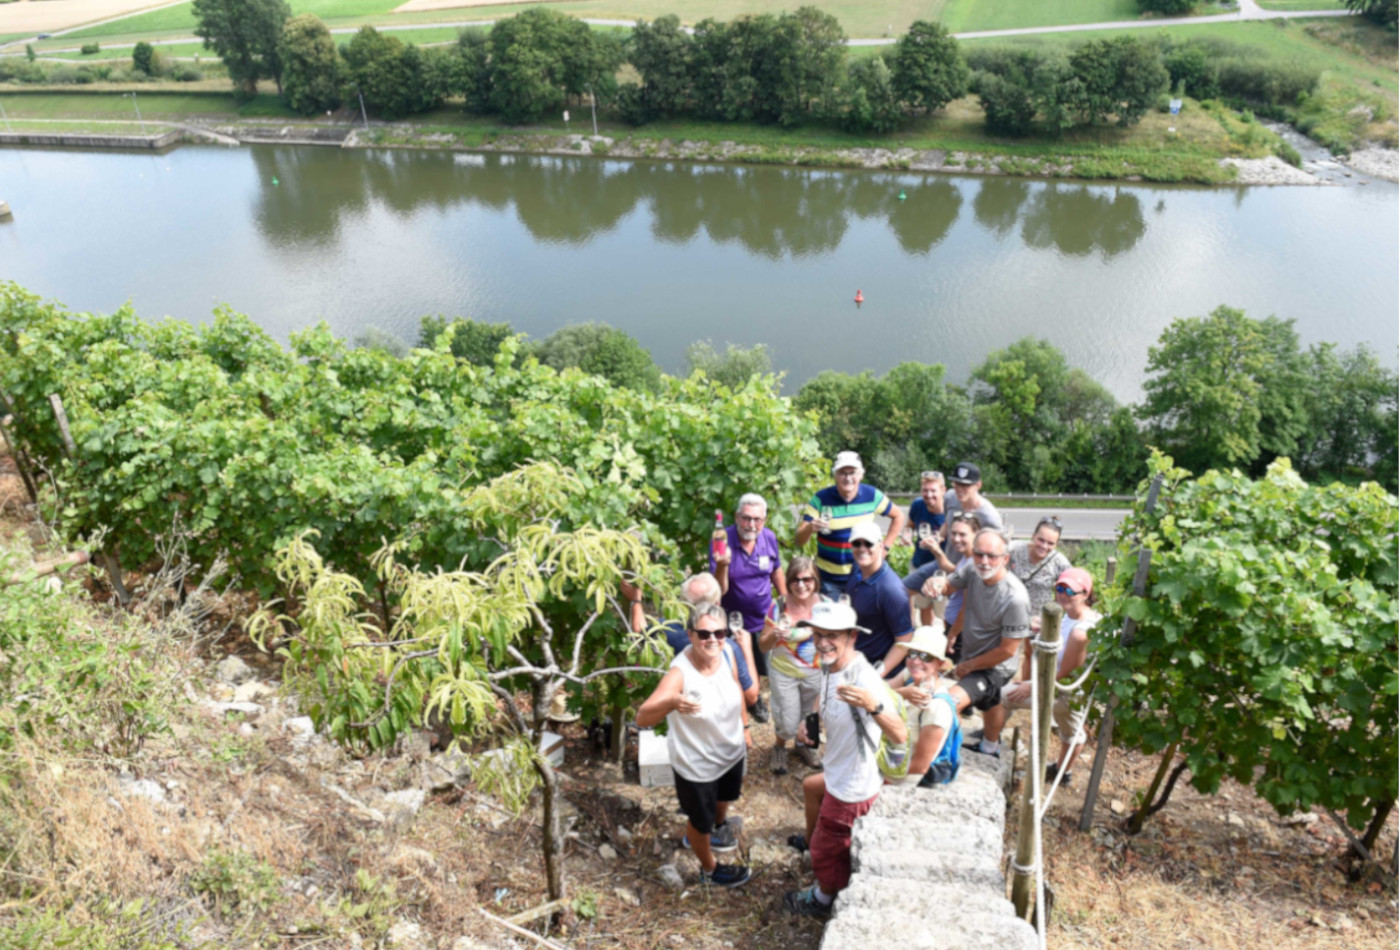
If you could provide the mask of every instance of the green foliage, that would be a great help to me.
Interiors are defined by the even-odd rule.
[[[357,347],[372,349],[395,358],[401,358],[406,355],[408,348],[397,336],[376,326],[370,325],[357,335],[354,342]]]
[[[1238,465],[1261,467],[1275,457],[1294,454],[1308,425],[1307,410],[1309,382],[1292,321],[1248,318],[1243,312],[1222,305],[1205,318],[1175,319],[1149,353],[1145,399],[1138,412],[1156,444],[1194,471]]]
[[[279,879],[273,868],[243,850],[225,850],[217,848],[206,853],[202,865],[190,875],[189,884],[191,891],[208,899],[215,912],[224,917],[245,917],[268,911],[276,902],[279,895]]]
[[[418,346],[429,349],[434,348],[439,336],[450,330],[452,334],[450,342],[451,354],[476,366],[492,367],[503,342],[517,335],[508,323],[487,323],[467,318],[450,318],[440,315],[436,317],[422,317]]]
[[[451,64],[447,56],[439,51],[421,49],[417,46],[405,44],[395,37],[385,36],[370,26],[363,26],[343,50],[349,83],[364,97],[366,107],[390,119],[433,109],[440,105],[449,85]]]
[[[280,93],[282,69],[279,48],[284,25],[291,12],[285,0],[193,0],[192,11],[196,19],[195,34],[203,39],[205,48],[212,49],[220,56],[240,97],[251,98],[256,94],[257,79],[270,77],[276,81]]]
[[[1299,435],[1294,457],[1300,470],[1321,479],[1355,480],[1373,467],[1376,480],[1394,494],[1397,490],[1395,470],[1397,419],[1397,390],[1400,384],[1395,373],[1381,366],[1375,352],[1362,346],[1339,354],[1334,344],[1319,344],[1309,348],[1305,373],[1308,392],[1305,402],[1309,422]]]
[[[911,107],[931,111],[943,108],[948,102],[965,95],[968,90],[969,72],[956,40],[943,25],[920,20],[913,23],[907,32],[897,41],[892,65],[894,87],[899,98]]]
[[[1397,31],[1397,20],[1400,15],[1400,0],[1344,0],[1348,9],[1361,14],[1387,28],[1392,32]]]
[[[186,927],[178,927],[173,935],[168,916],[159,913],[155,904],[142,898],[128,902],[94,896],[76,906],[37,908],[28,901],[22,902],[0,927],[0,950],[33,950],[37,948],[81,948],[85,950],[173,950],[190,945],[191,937]]]
[[[979,97],[985,116],[988,130],[995,134],[1019,137],[1030,135],[1034,131],[1037,107],[1029,81],[1022,75],[1000,75],[995,73],[982,72],[974,75],[972,87]]]
[[[738,389],[755,377],[770,376],[773,372],[770,354],[766,344],[759,344],[749,347],[729,343],[723,356],[716,351],[709,340],[693,342],[686,350],[687,375],[702,371],[710,380],[732,389]]]
[[[341,101],[340,90],[341,80],[339,55],[329,30],[320,19],[310,13],[288,19],[284,27],[280,47],[280,56],[283,66],[283,95],[289,107],[305,116],[339,108]]]
[[[83,55],[94,55],[101,51],[100,43],[94,42],[83,44],[80,48],[80,53]]]
[[[10,748],[15,735],[51,739],[76,752],[103,751],[123,757],[135,754],[148,737],[165,731],[171,707],[178,702],[172,684],[176,681],[168,660],[148,647],[151,634],[120,618],[104,619],[76,607],[73,600],[51,593],[45,583],[34,581],[0,587],[0,748]],[[0,550],[0,578],[23,573],[31,559],[27,549]]]
[[[1145,596],[1131,596],[1125,571],[1117,589],[1110,592],[1093,648],[1100,658],[1096,676],[1119,703],[1115,741],[1151,755],[1178,741],[1196,789],[1213,794],[1225,776],[1250,786],[1283,815],[1321,805],[1344,813],[1352,827],[1363,828],[1380,804],[1397,796],[1397,500],[1377,486],[1308,486],[1280,459],[1257,481],[1212,470],[1196,480],[1158,456],[1151,467],[1167,480],[1155,513],[1136,508],[1122,536],[1139,535],[1153,556]],[[1125,647],[1111,634],[1127,616],[1138,624],[1133,642]],[[1128,564],[1125,541],[1119,559]]]
[[[1197,0],[1138,0],[1139,9],[1147,13],[1154,13],[1166,16],[1180,16],[1189,14],[1196,4]]]
[[[155,58],[156,51],[153,46],[145,41],[139,41],[133,49],[133,67],[143,73],[154,76]]]
[[[576,367],[587,373],[600,376],[617,386],[652,392],[658,391],[661,383],[661,374],[650,354],[637,340],[621,330],[601,323],[585,323],[563,327],[533,346],[532,353],[544,364],[559,370]]]
[[[489,106],[510,123],[533,122],[562,109],[567,97],[582,95],[591,85],[601,96],[610,95],[615,86],[615,74],[623,55],[621,45],[609,36],[593,32],[584,22],[546,8],[532,8],[514,17],[497,21],[490,32],[486,47],[489,64]]]
[[[679,564],[693,564],[703,555],[715,507],[728,507],[750,489],[776,499],[801,497],[819,475],[809,470],[818,456],[813,427],[763,378],[729,391],[704,380],[667,380],[655,393],[613,385],[601,377],[518,359],[520,343],[507,339],[492,366],[473,366],[452,356],[447,343],[397,358],[375,350],[350,348],[321,326],[294,335],[285,349],[245,317],[222,309],[198,329],[179,321],[143,322],[127,307],[109,315],[72,314],[6,283],[0,285],[0,386],[16,402],[15,434],[34,458],[53,471],[60,494],[46,497],[47,512],[75,537],[91,536],[105,526],[128,567],[158,558],[154,534],[179,520],[189,535],[189,556],[203,565],[226,553],[230,570],[266,596],[278,589],[271,554],[306,529],[317,529],[330,566],[375,586],[370,559],[384,543],[422,525],[414,551],[418,562],[447,570],[484,568],[500,551],[470,528],[467,489],[510,471],[527,460],[553,461],[576,472],[596,524],[618,524],[633,510],[648,539]],[[82,464],[67,462],[47,399],[62,394]],[[780,508],[772,514],[775,531],[792,531],[792,514]]]
[[[364,868],[358,868],[355,873],[354,884],[350,892],[344,895],[336,909],[340,915],[353,922],[353,929],[359,933],[367,933],[374,938],[381,938],[388,933],[396,920],[395,913],[404,903],[393,880],[374,876]]]
[[[1154,47],[1130,37],[1118,37],[1113,39],[1090,41],[1076,49],[1070,56],[1070,66],[1081,87],[1075,107],[1089,122],[1103,122],[1111,115],[1116,116],[1119,127],[1135,124],[1167,87],[1169,78]]]
[[[27,59],[30,63],[34,63],[37,58],[36,52],[31,44],[26,44],[25,49],[25,54]]]
[[[850,65],[837,113],[843,128],[853,132],[884,134],[895,130],[904,122],[905,114],[893,81],[893,74],[882,56],[875,56],[868,59],[855,61]]]

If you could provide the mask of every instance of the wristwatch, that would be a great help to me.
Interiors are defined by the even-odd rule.
[[[872,717],[877,717],[885,711],[885,705],[882,700],[874,710],[870,713]]]

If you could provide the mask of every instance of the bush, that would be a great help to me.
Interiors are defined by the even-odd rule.
[[[1168,50],[1163,59],[1163,64],[1167,69],[1173,88],[1180,88],[1184,94],[1198,100],[1216,99],[1220,95],[1218,63],[1203,44],[1187,43]]]
[[[488,323],[466,318],[450,318],[438,316],[422,318],[418,346],[427,349],[435,348],[437,338],[445,331],[452,330],[451,351],[454,356],[477,366],[492,366],[503,342],[517,334],[508,323]]]
[[[903,123],[905,116],[904,109],[894,88],[892,72],[881,55],[851,63],[839,102],[839,120],[844,129],[858,133],[887,133],[895,130]]]
[[[1166,16],[1178,16],[1190,13],[1197,0],[1138,0],[1138,7],[1143,12],[1160,14]]]
[[[1030,86],[1023,76],[1013,75],[1005,76],[990,72],[980,72],[974,75],[972,86],[981,101],[986,118],[987,129],[992,133],[1016,137],[1029,135],[1034,129],[1037,109]]]
[[[590,374],[600,376],[617,386],[637,390],[654,392],[660,390],[661,374],[650,353],[633,337],[621,330],[601,323],[586,323],[563,327],[532,347],[533,352],[540,362],[559,370],[576,367]]]
[[[47,73],[47,82],[54,84],[74,84],[78,83],[80,74],[78,68],[65,65],[61,65],[55,67]]]
[[[1294,63],[1274,62],[1243,58],[1229,58],[1218,64],[1219,89],[1223,97],[1246,102],[1274,106],[1293,106],[1298,104],[1302,95],[1311,93],[1317,88],[1320,77],[1319,71]]]
[[[174,77],[181,82],[197,82],[203,80],[204,76],[203,72],[198,68],[191,66],[181,67]]]
[[[770,375],[773,371],[768,346],[762,343],[747,347],[730,343],[722,357],[709,340],[693,342],[685,351],[689,375],[700,371],[713,381],[732,389],[740,388],[753,377]]]
[[[100,52],[100,44],[96,42],[84,44],[79,48],[82,55],[93,55]]]
[[[148,75],[155,75],[155,49],[149,42],[141,41],[136,44],[133,50],[132,59],[134,68]]]

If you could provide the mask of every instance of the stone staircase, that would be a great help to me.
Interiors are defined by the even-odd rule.
[[[960,774],[953,783],[935,788],[886,787],[870,812],[855,823],[852,848],[853,875],[849,887],[838,895],[834,914],[824,931],[822,950],[1037,950],[1036,930],[1014,915],[1002,869],[1004,833],[1012,762],[969,753],[963,755]]]

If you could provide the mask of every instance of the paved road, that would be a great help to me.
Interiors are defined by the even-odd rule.
[[[1254,0],[1238,0],[1240,8],[1237,12],[1201,17],[1168,18],[1032,27],[958,33],[953,35],[959,39],[990,38],[1057,33],[1150,28],[1178,25],[1194,25],[1279,19],[1355,16],[1349,10],[1271,11],[1260,8]],[[495,20],[466,20],[396,25],[380,24],[381,29],[399,31],[492,26]],[[897,43],[897,38],[854,38],[846,40],[849,46],[883,46]],[[583,18],[586,23],[603,26],[633,26],[636,20]],[[190,42],[195,36],[151,41],[153,45],[170,45]],[[331,30],[332,34],[349,34],[358,32],[359,27],[344,27]],[[96,24],[86,24],[53,33],[54,37]],[[134,44],[103,44],[107,49],[131,48]],[[22,38],[0,46],[13,45],[28,42]],[[172,6],[188,0],[177,0]],[[45,52],[70,51],[66,49]]]

